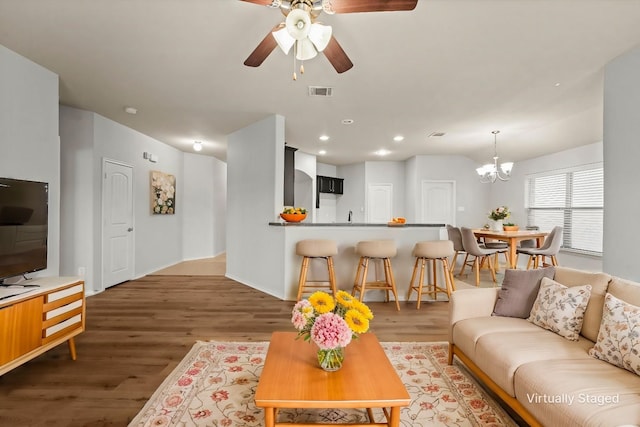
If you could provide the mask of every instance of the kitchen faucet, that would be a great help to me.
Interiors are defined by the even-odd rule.
[[[351,210],[349,210],[348,215],[348,222],[351,223],[352,221],[352,216],[353,214]]]

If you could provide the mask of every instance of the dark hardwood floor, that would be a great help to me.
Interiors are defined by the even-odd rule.
[[[175,367],[197,340],[242,341],[268,341],[272,332],[278,330],[294,330],[289,320],[293,302],[282,301],[221,276],[148,276],[137,280],[123,283],[87,299],[86,331],[76,338],[78,360],[70,360],[67,345],[61,345],[0,377],[0,427],[41,426],[126,426],[165,378]],[[371,329],[381,341],[447,341],[448,302],[423,303],[420,310],[416,310],[415,303],[401,303],[401,311],[397,312],[393,303],[369,303],[375,316]]]

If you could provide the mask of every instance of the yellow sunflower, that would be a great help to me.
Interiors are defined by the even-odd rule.
[[[326,293],[321,291],[317,291],[312,294],[308,299],[311,304],[315,310],[318,314],[322,314],[330,312],[335,308],[335,302],[332,296]]]
[[[346,312],[344,319],[349,327],[354,333],[361,334],[367,332],[369,328],[369,321],[359,310],[351,309]]]
[[[369,307],[365,304],[359,301],[354,299],[353,303],[352,304],[352,308],[358,311],[368,320],[370,320],[374,317],[372,312]]]
[[[337,302],[341,305],[348,308],[351,308],[353,303],[355,300],[353,296],[345,291],[341,290],[337,292],[336,297]]]

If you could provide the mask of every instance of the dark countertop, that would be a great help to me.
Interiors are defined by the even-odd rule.
[[[420,227],[440,228],[445,227],[445,224],[430,224],[410,223],[390,225],[386,223],[351,223],[345,222],[337,223],[318,223],[306,222],[301,222],[296,223],[280,222],[269,222],[269,226],[285,226],[308,227],[382,227],[397,228]]]

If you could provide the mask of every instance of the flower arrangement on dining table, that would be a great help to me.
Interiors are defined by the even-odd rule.
[[[368,331],[370,321],[374,316],[368,306],[345,291],[338,291],[334,297],[326,292],[318,291],[310,295],[308,299],[297,302],[293,308],[291,321],[298,332],[298,337],[303,337],[305,341],[313,341],[318,347],[318,360],[321,367],[328,371],[334,371],[341,368],[344,358],[344,348],[355,338]]]
[[[499,206],[491,211],[489,215],[489,219],[496,221],[500,220],[504,220],[510,216],[510,212],[507,206]]]

